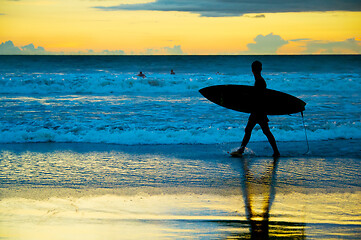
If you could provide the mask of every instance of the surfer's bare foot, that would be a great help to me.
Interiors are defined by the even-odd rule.
[[[236,151],[230,153],[231,156],[234,157],[241,157],[245,149],[246,148],[242,147],[240,148]]]

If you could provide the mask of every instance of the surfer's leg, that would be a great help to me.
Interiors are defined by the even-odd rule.
[[[249,120],[245,129],[245,134],[242,141],[241,147],[244,151],[244,149],[247,145],[250,139],[252,131],[256,124],[256,122],[252,120]]]
[[[231,153],[232,156],[234,157],[238,157],[242,156],[243,152],[244,152],[245,148],[249,141],[251,136],[251,133],[253,129],[256,124],[256,122],[249,120],[245,129],[245,134],[243,138],[241,146],[238,150]]]
[[[278,157],[280,154],[274,137],[269,128],[269,126],[267,122],[260,122],[259,124],[261,127],[263,132],[266,136],[270,144],[271,145],[274,152],[273,156]]]

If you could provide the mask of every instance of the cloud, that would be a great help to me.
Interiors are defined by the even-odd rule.
[[[147,55],[156,55],[160,54],[160,50],[158,49],[146,49],[146,51],[142,54]]]
[[[297,42],[308,41],[313,39],[307,38],[300,38],[298,39],[292,39],[287,41]]]
[[[52,52],[45,50],[45,48],[40,46],[36,47],[32,43],[21,47],[14,45],[12,41],[7,41],[0,44],[0,55],[125,55],[125,52],[122,50],[107,50],[95,51],[91,49],[85,51],[69,52]],[[172,47],[163,47],[159,49],[147,49],[141,54],[150,55],[184,55],[183,51],[180,45],[175,45]],[[130,54],[134,54],[132,51]]]
[[[125,52],[122,50],[103,50],[99,52],[97,52],[91,49],[90,49],[85,52],[83,51],[79,51],[75,53],[71,53],[69,54],[76,55],[125,55]]]
[[[182,55],[184,54],[182,49],[180,45],[175,45],[172,47],[164,47],[160,49],[146,49],[146,51],[142,54],[149,55]]]
[[[12,54],[21,54],[22,52],[22,50],[18,47],[14,46],[13,42],[11,41],[7,41],[5,42],[0,44],[0,53],[1,55]]]
[[[263,18],[267,17],[263,14],[258,14],[256,15],[244,15],[245,17],[254,18]]]
[[[72,55],[124,55],[125,53],[124,51],[120,50],[103,50],[99,52],[95,52],[94,50],[81,51],[75,52],[52,52],[45,50],[45,48],[40,46],[36,47],[32,43],[21,47],[15,46],[12,41],[7,41],[0,44],[0,55],[63,55],[67,54]]]
[[[341,53],[353,53],[360,54],[361,52],[361,41],[356,40],[355,38],[351,38],[343,41],[316,41],[318,40],[310,41],[306,42],[305,48],[306,48],[304,52],[303,53],[311,54],[316,53],[330,54]]]
[[[46,54],[48,53],[43,47],[39,46],[36,48],[32,43],[28,45],[22,47],[22,52],[26,54],[36,55],[37,54]]]
[[[264,36],[265,35],[259,35],[255,38],[254,39],[255,43],[251,43],[247,44],[248,49],[249,50],[243,53],[252,54],[275,54],[279,48],[286,44],[288,44],[288,41],[284,40],[281,36],[277,35],[273,35],[273,33],[268,34]]]
[[[123,55],[126,53],[122,50],[104,50],[100,53],[102,54],[107,55]]]
[[[107,11],[128,10],[136,11],[138,10],[161,11],[174,11],[195,13],[207,17],[220,17],[241,16],[245,14],[252,13],[256,14],[261,13],[295,12],[333,11],[360,11],[361,7],[360,0],[278,0],[226,0],[224,1],[216,0],[156,0],[153,2],[138,4],[122,4],[114,6],[98,6],[94,8]]]
[[[16,47],[13,43],[12,41],[7,41],[5,42],[0,44],[0,55],[37,55],[41,54],[42,55],[47,54],[51,54],[51,52],[47,52],[44,48],[40,46],[36,48],[33,44],[29,44],[21,47]]]
[[[174,45],[173,48],[169,47],[166,47],[162,48],[167,54],[176,55],[180,55],[184,54],[182,50],[180,45]]]

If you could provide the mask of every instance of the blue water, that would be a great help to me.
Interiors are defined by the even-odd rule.
[[[248,115],[220,107],[204,99],[198,92],[199,88],[219,84],[236,84],[253,85],[254,81],[249,65],[255,60],[260,60],[263,64],[263,75],[270,89],[283,91],[298,97],[307,102],[305,114],[305,119],[309,140],[350,139],[361,139],[361,116],[360,112],[361,100],[361,56],[351,56],[0,56],[0,143],[29,142],[81,142],[127,144],[204,144],[237,142],[241,140]],[[289,116],[270,116],[270,127],[278,141],[304,141],[304,131],[300,114]],[[256,127],[250,141],[266,141],[265,137],[260,129]],[[135,75],[140,71],[146,74],[147,78],[140,78]],[[171,69],[175,71],[176,75],[169,75]]]

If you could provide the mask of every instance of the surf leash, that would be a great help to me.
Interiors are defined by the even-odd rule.
[[[309,145],[307,133],[305,124],[304,119],[303,111],[301,111],[302,120],[304,128],[305,135],[306,139],[307,146],[307,150],[304,154],[304,155],[308,153],[309,153],[310,150]]]

